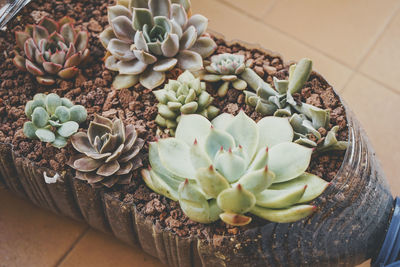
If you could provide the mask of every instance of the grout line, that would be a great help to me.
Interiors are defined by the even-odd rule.
[[[399,90],[388,85],[384,83],[383,82],[376,79],[372,76],[366,74],[362,72],[358,72],[358,74],[373,81],[373,82],[377,83],[381,85],[386,89],[398,95],[400,95],[400,94]]]
[[[384,25],[372,43],[366,50],[358,63],[354,69],[353,73],[351,74],[349,78],[346,82],[342,90],[342,94],[345,91],[348,85],[355,75],[358,74],[377,83],[382,85],[388,90],[396,94],[400,94],[400,92],[394,88],[393,88],[389,85],[385,84],[382,82],[377,80],[374,76],[366,74],[360,70],[361,67],[367,59],[368,57],[374,49],[378,44],[378,43],[382,38],[382,37],[387,30],[390,25],[393,21],[400,9],[400,5],[398,5],[394,10],[394,11],[387,21],[386,21]]]
[[[367,58],[373,50],[378,44],[384,34],[387,30],[388,28],[395,18],[400,9],[400,3],[394,10],[394,11],[390,17],[389,15],[389,17],[382,28],[378,33],[372,43],[366,50],[362,56],[362,57],[359,62],[354,69],[358,72],[361,66],[366,60]]]
[[[239,8],[233,5],[227,0],[215,0],[246,16],[253,20],[262,24],[270,28],[291,39],[294,40],[310,49],[314,50],[318,52],[328,58],[348,68],[353,69],[355,68],[351,66],[347,63],[339,59],[333,57],[322,50],[320,48],[314,47],[292,35],[284,31],[273,25],[267,23],[259,18],[252,15],[245,10]]]
[[[375,39],[368,49],[367,48],[359,63],[354,67],[352,67],[345,62],[342,61],[331,56],[318,48],[316,48],[288,33],[283,31],[275,26],[267,23],[263,21],[258,17],[254,16],[247,11],[239,8],[233,5],[227,0],[214,0],[221,3],[253,20],[262,24],[286,36],[287,37],[296,41],[310,49],[312,49],[316,51],[330,59],[350,69],[351,69],[352,73],[342,87],[341,94],[345,91],[347,86],[357,73],[377,83],[381,84],[388,90],[396,94],[400,94],[400,92],[396,89],[375,79],[375,78],[364,73],[359,71],[361,64],[365,61],[369,54],[376,45],[386,30],[388,26],[393,21],[395,16],[400,9],[400,5],[395,8],[395,10],[386,22],[384,26]],[[271,11],[278,1],[276,0],[267,11]]]
[[[261,17],[265,16],[275,7],[278,2],[278,0],[273,0],[273,4],[272,2],[269,7],[261,14]]]
[[[356,75],[358,72],[355,70],[351,69],[351,73],[347,80],[346,81],[343,85],[342,90],[341,88],[340,94],[343,95],[346,90],[348,86],[348,85],[351,81]]]
[[[55,267],[57,267],[61,265],[62,263],[75,247],[85,235],[86,235],[90,228],[91,227],[87,226],[86,227],[84,230],[78,237],[71,245],[63,255],[57,262],[55,265]]]

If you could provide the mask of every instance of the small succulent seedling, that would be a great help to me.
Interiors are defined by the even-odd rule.
[[[246,96],[245,100],[248,105],[255,107],[256,111],[264,115],[272,115],[280,117],[291,117],[290,122],[295,132],[295,142],[307,146],[316,148],[320,151],[335,150],[345,150],[349,144],[344,141],[337,141],[336,134],[338,130],[338,126],[334,126],[329,132],[322,143],[322,137],[318,130],[320,127],[328,129],[330,120],[330,112],[306,103],[299,103],[294,100],[292,95],[299,92],[303,87],[310,75],[312,70],[312,60],[305,58],[300,60],[297,64],[291,65],[289,69],[289,80],[280,80],[274,77],[273,80],[276,91],[272,93],[273,89],[253,72],[249,72],[246,77],[255,92],[248,91],[244,91]],[[316,142],[309,138],[310,133],[318,141]]]
[[[158,107],[158,114],[155,120],[159,126],[169,129],[171,134],[174,135],[174,131],[181,116],[181,114],[200,114],[209,119],[213,119],[218,114],[219,109],[211,105],[213,98],[206,90],[206,86],[204,82],[201,82],[199,78],[195,78],[190,71],[185,71],[175,80],[171,80],[165,85],[163,89],[153,91],[156,97],[159,102]]]
[[[244,55],[238,55],[226,53],[222,54],[211,56],[211,64],[205,67],[206,73],[202,77],[204,81],[211,82],[219,82],[218,95],[222,97],[226,95],[229,88],[230,84],[237,90],[243,90],[247,88],[247,83],[243,80],[238,77],[246,68]]]
[[[16,31],[15,35],[17,44],[21,51],[23,51],[24,56],[17,54],[13,60],[15,65],[20,69],[29,72],[34,75],[39,83],[45,85],[53,85],[57,76],[63,79],[70,79],[77,75],[79,71],[79,66],[83,65],[87,60],[89,56],[88,44],[89,36],[87,31],[78,31],[74,26],[74,20],[68,17],[64,17],[57,22],[52,19],[46,17],[37,25],[28,25],[24,31]]]
[[[142,166],[142,158],[138,155],[144,144],[144,140],[138,137],[135,128],[131,124],[124,126],[123,122],[119,119],[112,121],[109,119],[95,114],[95,118],[90,123],[87,133],[81,132],[74,134],[71,138],[71,142],[74,148],[82,154],[75,158],[71,158],[68,164],[76,170],[76,178],[86,181],[93,187],[100,187],[105,186],[109,188],[117,184],[130,184],[132,177],[132,171]]]
[[[309,110],[312,105],[298,105],[293,99],[292,95],[299,92],[311,74],[312,68],[312,60],[305,58],[300,60],[297,64],[291,65],[289,71],[289,80],[278,80],[275,76],[273,80],[274,82],[275,90],[267,83],[266,83],[254,72],[247,73],[246,78],[249,82],[248,83],[255,92],[245,91],[246,98],[245,100],[248,105],[255,107],[255,110],[263,115],[286,116],[291,116],[293,109],[301,113],[311,113]],[[325,124],[326,121],[329,114],[327,111],[314,107],[313,108],[313,113],[317,113],[318,119],[321,120],[320,124]]]
[[[142,171],[143,179],[152,190],[180,203],[183,212],[192,220],[203,223],[212,223],[220,218],[226,223],[239,226],[248,224],[252,220],[246,213],[251,213],[272,222],[291,222],[299,220],[313,213],[317,207],[312,205],[304,204],[319,196],[329,184],[313,174],[305,172],[309,165],[312,153],[311,149],[292,142],[294,134],[293,130],[287,118],[266,117],[256,123],[242,111],[236,116],[224,113],[215,118],[211,123],[204,117],[196,114],[182,116],[177,128],[175,138],[162,139],[149,145],[149,158],[151,169]]]
[[[205,34],[208,23],[208,19],[198,14],[188,17],[188,12],[190,5],[189,1],[179,1],[183,4],[171,3],[170,0],[149,0],[147,1],[120,1],[114,6],[108,8],[108,18],[110,26],[101,33],[100,38],[103,45],[108,51],[110,55],[106,58],[105,65],[108,69],[119,72],[114,81],[113,86],[118,89],[131,87],[139,82],[146,88],[152,89],[162,84],[165,79],[165,72],[170,70],[177,65],[184,70],[196,71],[203,68],[203,58],[207,57],[213,53],[216,48],[215,42]]]
[[[79,123],[85,122],[87,115],[87,110],[81,105],[74,105],[68,98],[61,98],[56,94],[52,93],[48,95],[39,93],[34,96],[33,100],[27,102],[25,109],[25,115],[32,121],[25,122],[23,129],[24,134],[29,138],[33,139],[37,138],[44,142],[47,142],[58,148],[66,146],[68,138],[78,131]]]

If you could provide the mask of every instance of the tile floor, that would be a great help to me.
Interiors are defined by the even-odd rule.
[[[400,129],[398,104],[400,100],[400,63],[400,3],[396,0],[379,1],[375,0],[279,0],[192,0],[194,12],[204,14],[210,19],[209,28],[225,35],[227,39],[241,39],[251,43],[257,43],[268,49],[282,53],[287,60],[297,60],[303,57],[311,57],[315,63],[314,67],[328,79],[350,105],[364,126],[382,163],[394,195],[400,195],[400,168],[396,165],[400,159],[400,144],[397,140]],[[42,267],[53,266],[71,267],[90,266],[102,267],[111,266],[163,266],[160,262],[144,253],[138,248],[127,247],[111,237],[89,229],[86,225],[53,215],[17,198],[0,187],[0,266],[38,266]],[[367,262],[361,266],[368,266]]]

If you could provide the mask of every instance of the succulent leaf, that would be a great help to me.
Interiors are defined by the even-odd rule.
[[[235,182],[245,173],[246,169],[246,159],[232,152],[231,149],[227,152],[222,149],[217,153],[214,159],[215,164],[215,168],[231,183]]]
[[[289,207],[299,202],[303,195],[307,187],[308,186],[299,186],[288,189],[277,190],[267,189],[256,195],[256,204],[261,207],[275,209],[280,209]]]
[[[269,209],[256,206],[251,210],[252,213],[266,220],[281,223],[288,223],[297,221],[302,219],[312,214],[316,209],[316,207],[311,205],[296,205],[289,208],[283,209]]]
[[[302,88],[304,84],[308,79],[312,70],[312,63],[311,59],[303,58],[296,64],[291,76],[290,81],[288,85],[288,93],[293,94],[297,92]]]
[[[329,183],[315,175],[306,172],[301,175],[295,179],[286,182],[273,184],[270,188],[272,190],[290,190],[297,187],[303,187],[307,186],[305,191],[301,198],[297,203],[305,203],[310,201],[323,193],[323,192],[329,185]]]
[[[158,144],[158,148],[160,159],[165,168],[174,174],[180,177],[184,177],[190,179],[195,179],[195,171],[190,161],[190,148],[187,144],[180,140],[175,138],[167,138],[159,141]]]
[[[187,50],[181,50],[177,56],[178,62],[179,67],[186,70],[195,71],[199,70],[203,68],[203,64],[202,57],[197,53],[193,51]]]
[[[139,80],[141,84],[145,87],[149,89],[153,89],[159,86],[164,82],[165,78],[165,73],[152,70],[153,69],[148,69],[143,73],[141,74]]]
[[[256,123],[250,118],[242,111],[237,115],[226,128],[226,132],[231,134],[235,141],[236,145],[241,145],[247,154],[249,159],[252,159],[256,152],[259,140],[259,131]]]
[[[225,213],[221,213],[220,216],[221,220],[228,224],[235,226],[243,226],[249,224],[252,220],[252,218],[250,217],[239,214],[227,212],[223,212]]]
[[[269,150],[268,165],[272,172],[274,172],[276,176],[275,183],[288,181],[297,177],[303,173],[307,168],[309,164],[311,159],[312,149],[307,148],[303,146],[294,143],[286,142],[285,143],[281,143],[273,147]]]
[[[54,141],[55,140],[55,136],[54,133],[47,129],[41,128],[36,130],[35,134],[41,141],[46,142],[50,142],[50,143]]]
[[[250,172],[248,172],[241,177],[237,183],[239,184],[245,189],[251,192],[255,195],[256,195],[261,192],[267,188],[272,184],[275,179],[275,174],[269,170],[268,171],[268,167],[265,167],[265,168],[257,170]]]
[[[245,189],[239,184],[236,187],[223,190],[218,196],[217,203],[220,208],[226,212],[230,212],[242,214],[247,212],[251,210],[254,206],[256,202],[255,196],[250,192]]]
[[[131,27],[132,23],[130,19],[128,17],[124,16],[119,16],[114,18],[111,22],[111,26],[114,33],[116,37],[124,41],[131,42],[132,42],[135,35],[135,30]]]
[[[221,148],[226,151],[235,147],[236,147],[234,138],[228,133],[227,132],[212,128],[210,132],[205,140],[204,147],[205,147],[205,151],[211,159],[215,159],[215,157],[217,153]]]
[[[133,86],[139,82],[139,76],[135,75],[128,75],[120,74],[115,77],[113,82],[112,85],[115,89],[119,89],[128,88]]]
[[[230,186],[227,180],[220,174],[214,169],[212,165],[208,166],[210,167],[201,168],[197,169],[196,178],[196,180],[199,185],[204,193],[214,198],[217,198],[220,193],[224,190],[230,187]]]
[[[287,142],[292,142],[294,134],[293,130],[287,118],[269,117],[265,117],[256,124],[259,128],[259,132],[260,134],[258,148],[272,147],[280,143]]]
[[[23,130],[25,136],[31,139],[33,139],[37,138],[36,133],[37,128],[34,124],[34,123],[29,121],[24,123]]]
[[[194,114],[189,116],[182,116],[179,123],[179,127],[177,127],[175,137],[183,141],[189,145],[192,145],[196,139],[199,144],[203,145],[206,138],[209,133],[211,128],[211,124],[206,118],[198,114]]]

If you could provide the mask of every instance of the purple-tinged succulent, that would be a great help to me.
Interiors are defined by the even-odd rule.
[[[82,154],[69,160],[69,165],[76,170],[76,178],[86,181],[93,187],[100,187],[105,186],[109,188],[117,184],[130,184],[132,177],[132,171],[142,166],[142,159],[139,153],[144,144],[144,140],[137,137],[137,133],[133,125],[124,126],[123,122],[119,119],[112,121],[110,119],[97,115],[90,124],[87,133],[81,132],[76,133],[71,137],[71,141],[74,148]]]
[[[78,74],[79,66],[85,63],[89,55],[88,44],[89,36],[87,31],[78,31],[74,27],[74,20],[68,17],[64,17],[58,21],[46,17],[37,25],[28,25],[24,31],[16,31],[15,34],[17,45],[23,53],[23,55],[17,54],[13,60],[14,64],[20,69],[28,72],[34,75],[39,83],[45,85],[51,85],[55,83],[56,76],[66,80],[74,77]]]
[[[182,1],[183,4],[172,3],[168,0],[147,0],[142,1],[120,1],[114,6],[108,8],[108,16],[110,27],[106,28],[100,35],[100,40],[109,53],[105,61],[106,68],[119,72],[114,81],[113,86],[118,89],[130,87],[139,82],[146,88],[151,89],[161,85],[165,79],[165,73],[177,66],[184,70],[197,71],[203,69],[203,59],[211,55],[216,50],[216,43],[205,33],[208,23],[208,18],[198,14],[189,17],[187,12],[189,1]]]

